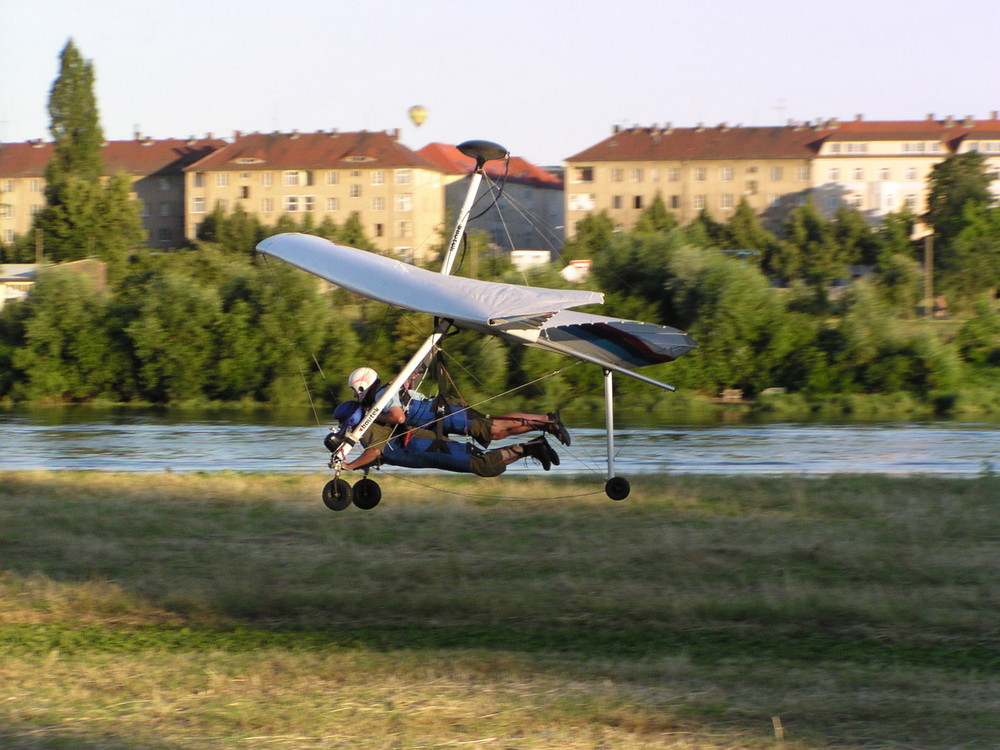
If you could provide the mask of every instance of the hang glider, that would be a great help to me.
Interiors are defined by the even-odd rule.
[[[467,141],[457,148],[477,162],[440,271],[436,273],[393,259],[296,232],[273,236],[259,243],[256,249],[359,295],[403,309],[435,316],[439,324],[358,423],[328,446],[332,453],[331,467],[337,473],[324,490],[324,500],[331,509],[345,509],[351,502],[351,486],[338,477],[346,455],[367,431],[398,390],[436,347],[452,326],[471,330],[572,357],[600,366],[604,370],[605,382],[608,469],[605,489],[608,496],[620,501],[630,493],[628,481],[614,475],[612,371],[673,391],[673,387],[637,372],[635,368],[672,361],[697,346],[687,334],[670,327],[582,312],[574,309],[603,302],[603,293],[589,291],[540,288],[471,279],[449,275],[482,178],[484,162],[508,157],[506,149],[490,141]],[[372,502],[372,481],[366,478],[354,486],[359,493],[364,482],[364,499],[355,498],[355,504],[366,509],[375,506],[381,491]]]
[[[673,328],[573,311],[569,309],[604,302],[600,292],[540,288],[471,279],[432,272],[397,260],[336,243],[311,235],[290,233],[273,236],[258,244],[258,250],[313,274],[354,293],[393,306],[446,319],[459,328],[468,329],[574,357],[670,390],[668,386],[634,372],[631,368],[672,361],[696,346],[689,336]]]

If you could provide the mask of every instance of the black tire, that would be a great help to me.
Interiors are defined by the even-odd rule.
[[[322,496],[324,504],[332,511],[340,511],[344,510],[350,506],[352,501],[352,490],[350,485],[347,481],[337,478],[328,482],[323,489]]]
[[[355,483],[352,489],[352,500],[354,505],[360,509],[365,510],[370,510],[376,507],[379,503],[381,499],[382,493],[380,486],[373,480],[366,477],[361,479]]]
[[[625,499],[630,493],[630,485],[627,479],[615,476],[606,481],[605,490],[608,497],[613,500],[618,501]]]

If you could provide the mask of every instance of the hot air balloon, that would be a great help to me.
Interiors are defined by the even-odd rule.
[[[426,107],[420,105],[416,105],[409,108],[408,113],[411,120],[417,127],[421,126],[427,118],[428,114]]]

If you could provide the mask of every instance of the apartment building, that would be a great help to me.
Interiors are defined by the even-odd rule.
[[[133,196],[142,203],[143,222],[148,234],[148,246],[159,248],[176,247],[185,244],[184,195],[184,167],[225,145],[224,141],[209,136],[203,139],[152,139],[137,132],[132,140],[107,142],[101,147],[105,177],[124,172],[132,179]],[[22,143],[0,144],[0,240],[10,244],[17,236],[29,232],[35,214],[45,206],[45,168],[52,156],[55,144],[38,139]]]
[[[681,223],[689,222],[704,208],[718,221],[726,221],[743,197],[771,228],[778,226],[792,209],[810,197],[821,211],[830,216],[842,205],[854,206],[873,221],[906,207],[918,215],[926,210],[927,179],[934,165],[951,155],[973,150],[986,154],[989,165],[1000,170],[1000,123],[996,111],[986,120],[927,117],[918,121],[865,121],[861,115],[843,123],[836,119],[774,127],[654,127],[615,128],[610,137],[567,160],[566,197],[567,234],[573,235],[576,222],[591,212],[606,210],[620,229],[629,229],[658,191]],[[993,182],[994,190],[1000,197],[1000,182]]]
[[[428,258],[441,242],[444,216],[444,176],[440,168],[398,142],[398,131],[344,132],[335,131],[234,134],[233,141],[186,168],[186,235],[193,240],[206,216],[219,206],[228,214],[238,205],[267,225],[274,225],[283,214],[300,220],[309,215],[316,225],[328,218],[341,225],[353,212],[357,212],[370,240],[380,250],[407,258]]]
[[[494,246],[507,250],[559,250],[564,240],[563,179],[520,157],[511,157],[507,162],[496,160],[484,164],[485,177],[475,203],[474,216],[490,204],[502,184],[503,192],[496,211],[489,211],[469,222],[469,229],[486,233]],[[446,210],[449,217],[456,218],[467,192],[476,160],[462,154],[453,144],[431,143],[417,152],[444,173]]]

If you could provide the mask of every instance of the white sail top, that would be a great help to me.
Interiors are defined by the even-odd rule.
[[[502,325],[518,318],[546,317],[563,309],[603,302],[603,294],[589,291],[550,289],[483,281],[439,274],[390,258],[335,243],[313,235],[287,233],[271,237],[258,244],[257,249],[357,294],[401,308],[433,315],[477,327]]]

